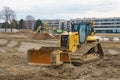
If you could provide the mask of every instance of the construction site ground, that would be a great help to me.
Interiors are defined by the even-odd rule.
[[[81,65],[82,66],[73,66],[72,64],[68,63],[55,67],[49,67],[37,65],[29,65],[27,62],[27,50],[33,48],[38,49],[42,46],[59,46],[59,40],[57,39],[53,36],[46,34],[40,34],[36,35],[36,38],[32,38],[35,33],[30,32],[26,32],[22,31],[24,32],[14,33],[0,33],[0,80],[120,80],[120,41],[101,41],[102,46],[105,54],[104,58],[98,61],[93,62]],[[99,34],[99,36],[112,37],[116,36],[116,34],[112,34],[112,36],[105,34]],[[120,37],[120,34],[117,34],[117,37]],[[43,37],[44,35],[44,39]]]

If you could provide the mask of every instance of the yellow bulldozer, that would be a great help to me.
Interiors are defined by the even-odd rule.
[[[28,63],[44,65],[59,65],[65,63],[71,63],[76,66],[80,65],[87,62],[100,59],[104,57],[104,53],[100,43],[96,38],[95,35],[94,27],[93,26],[93,22],[80,22],[82,23],[77,23],[71,24],[71,31],[62,33],[60,36],[59,43],[60,41],[60,43],[59,47],[42,47],[39,49],[38,50],[34,49],[29,49],[28,52]]]

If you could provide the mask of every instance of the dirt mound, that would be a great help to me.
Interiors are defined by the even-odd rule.
[[[29,37],[32,39],[39,40],[54,39],[56,38],[52,35],[47,33],[32,33],[32,35],[31,33]]]

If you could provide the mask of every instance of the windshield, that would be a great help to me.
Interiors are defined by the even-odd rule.
[[[87,35],[90,35],[93,30],[93,28],[92,27],[88,25],[87,28]]]
[[[72,31],[75,32],[73,31],[78,31],[78,26],[79,25],[76,24],[72,25]]]

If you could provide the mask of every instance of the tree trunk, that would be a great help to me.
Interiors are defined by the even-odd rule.
[[[12,31],[12,25],[11,27],[11,33]]]
[[[5,27],[5,33],[7,30],[7,21]]]

